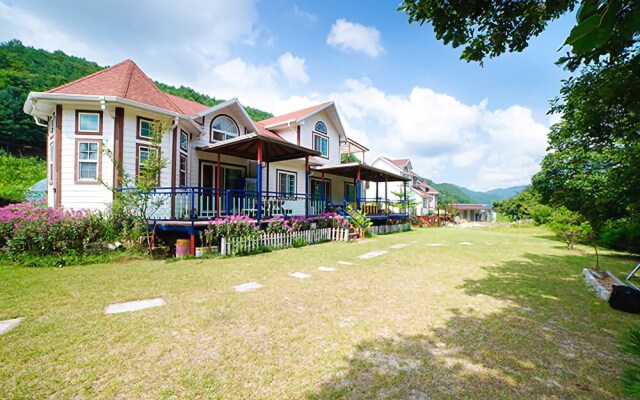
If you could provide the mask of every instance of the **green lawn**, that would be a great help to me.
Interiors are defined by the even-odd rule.
[[[172,262],[146,261],[56,269],[0,268],[0,319],[27,316],[21,326],[0,337],[0,398],[114,398],[335,399],[549,398],[621,399],[619,381],[624,359],[618,348],[619,338],[638,317],[614,311],[585,286],[581,270],[594,264],[589,249],[567,250],[544,230],[531,228],[422,229],[351,243],[331,243],[246,257]],[[105,316],[102,309],[111,303],[162,296],[167,306],[132,313]],[[638,262],[611,253],[601,263],[614,272],[628,271]],[[254,280],[266,286],[249,293],[235,293],[232,285]],[[386,255],[362,261],[355,257],[373,250],[388,250]],[[302,281],[287,276],[296,270],[313,276]],[[318,266],[337,266],[336,272],[318,272]],[[395,251],[388,246],[403,242],[411,245]],[[355,262],[353,266],[336,265],[339,260]],[[443,243],[443,247],[427,247],[426,243]]]

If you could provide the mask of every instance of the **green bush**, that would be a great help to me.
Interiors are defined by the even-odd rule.
[[[307,240],[303,237],[294,237],[292,241],[292,245],[294,248],[298,248],[307,246],[309,244]]]
[[[624,251],[633,253],[640,254],[640,223],[626,221],[618,221],[610,226],[604,228],[600,236],[600,244],[604,247],[620,251]]]
[[[564,207],[561,207],[552,213],[551,220],[548,224],[549,229],[553,231],[559,239],[566,243],[566,244],[569,249],[573,249],[574,244],[587,241],[592,234],[592,230],[590,225],[588,222],[584,222],[580,214],[570,211]]]
[[[636,326],[631,328],[627,336],[624,338],[622,347],[624,351],[634,357],[631,361],[627,363],[627,367],[624,373],[622,381],[625,392],[626,392],[636,398],[640,398],[640,326]]]
[[[544,225],[549,223],[553,218],[553,210],[550,206],[540,204],[533,207],[530,212],[530,216],[536,225]]]
[[[26,192],[29,187],[46,177],[46,161],[35,157],[19,157],[8,154],[0,150],[0,206],[12,203],[16,203],[24,201]]]

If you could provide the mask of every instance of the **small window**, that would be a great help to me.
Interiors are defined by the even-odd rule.
[[[179,186],[187,186],[187,177],[188,159],[186,155],[181,154],[180,156],[179,169]]]
[[[352,183],[345,183],[345,198],[347,202],[354,202],[355,200],[355,185]]]
[[[96,142],[78,142],[78,180],[83,181],[97,181],[98,177],[99,144]]]
[[[224,115],[221,115],[215,118],[214,118],[211,124],[211,141],[222,141],[234,138],[239,135],[239,129],[235,121],[229,117]]]
[[[55,131],[56,117],[55,112],[49,120],[49,136],[52,137],[54,136]]]
[[[186,152],[187,150],[188,152],[189,138],[189,137],[187,133],[183,131],[181,131],[180,138],[180,149]]]
[[[322,133],[326,135],[327,133],[327,129],[326,124],[321,121],[318,121],[315,125],[315,131],[318,132]]]
[[[139,176],[140,172],[145,166],[149,158],[151,153],[151,149],[148,147],[140,146],[138,149],[138,174]]]
[[[314,140],[313,149],[321,153],[322,157],[328,158],[329,156],[328,145],[329,141],[327,136],[319,135],[313,134]]]
[[[98,113],[78,112],[78,132],[85,132],[96,133],[100,132],[100,114]]]
[[[279,193],[284,196],[291,196],[295,195],[296,191],[296,174],[288,172],[279,172],[278,177]]]
[[[151,136],[152,130],[151,121],[147,120],[141,119],[139,121],[139,136],[143,138],[150,138]]]
[[[49,182],[53,182],[54,171],[55,143],[54,141],[50,141],[49,144],[49,153],[48,157],[49,171]]]

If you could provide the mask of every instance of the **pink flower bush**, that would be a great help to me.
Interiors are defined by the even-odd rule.
[[[85,211],[65,211],[58,209],[47,208],[45,200],[10,205],[0,209],[0,245],[7,245],[10,253],[14,255],[25,253],[44,255],[62,253],[71,250],[81,252],[85,249],[86,245],[100,235],[100,217]]]

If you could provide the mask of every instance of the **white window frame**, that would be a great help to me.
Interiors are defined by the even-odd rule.
[[[188,157],[186,154],[182,153],[179,156],[179,163],[178,167],[179,172],[178,181],[178,186],[183,187],[190,186],[186,183],[188,183]],[[182,161],[184,158],[184,170]],[[182,177],[184,174],[184,182],[182,178]]]
[[[179,145],[180,149],[186,152],[189,148],[189,136],[187,132],[181,131],[180,130]],[[183,140],[182,142],[183,137],[186,138],[184,147],[182,146]]]
[[[238,125],[235,120],[233,120],[230,116],[224,115],[218,115],[211,120],[210,127],[210,142],[219,142],[229,140],[238,137],[240,134],[240,130]],[[215,129],[213,127],[215,121],[220,118],[225,118],[231,121],[235,125],[237,132],[231,132]],[[221,134],[225,137],[222,139],[215,139],[215,133]]]
[[[313,135],[313,149],[321,153],[321,156],[325,158],[329,158],[329,139],[327,136],[323,134],[319,134],[314,132]],[[326,154],[322,151],[322,146],[320,146],[321,148],[320,149],[316,148],[316,138],[320,138],[322,142],[323,141],[326,142]]]
[[[288,196],[295,196],[297,192],[297,174],[292,172],[286,171],[278,171],[278,193],[283,196],[287,197]],[[293,192],[290,192],[288,187],[284,191],[282,187],[281,180],[283,175],[288,176],[293,178]],[[289,187],[290,181],[288,179],[286,183]]]
[[[78,112],[78,132],[96,133],[100,133],[101,115],[99,112],[87,112],[81,111],[83,112]],[[98,118],[97,122],[97,126],[95,130],[91,129],[83,129],[82,126],[82,115],[95,116]]]
[[[151,138],[152,132],[152,121],[140,118],[138,123],[139,123],[138,129],[140,137],[148,139]],[[142,125],[144,123],[148,124],[149,128],[148,130],[149,134],[150,135],[143,135],[143,132]]]
[[[144,166],[141,155],[143,149],[145,149],[147,153],[147,160],[151,153],[151,146],[138,146],[137,153],[137,165],[138,167],[136,172],[136,176],[139,176],[141,171]]]
[[[83,182],[97,182],[99,178],[100,174],[99,170],[100,168],[100,143],[96,141],[77,141],[77,173],[76,180]],[[81,164],[95,164],[95,178],[86,178],[81,176],[82,172]],[[86,151],[90,154],[94,152],[96,157],[94,160],[90,159],[81,159],[81,154],[82,152],[80,148],[82,144],[96,145],[95,151],[90,148]]]

